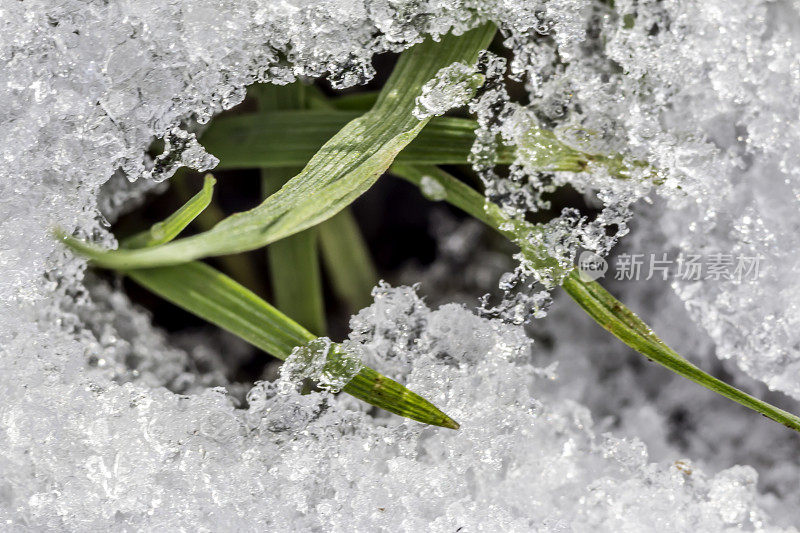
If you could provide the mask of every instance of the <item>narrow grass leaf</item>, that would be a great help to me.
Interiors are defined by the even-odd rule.
[[[149,290],[176,305],[238,336],[269,353],[282,359],[288,357],[294,347],[303,345],[316,338],[316,336],[266,302],[251,291],[212,267],[200,262],[192,262],[174,266],[132,270],[124,273]]]
[[[258,294],[265,294],[263,278],[262,274],[258,272],[248,254],[234,254],[217,257],[216,260],[220,265],[223,271]],[[225,214],[213,198],[203,211],[199,213],[192,223],[199,231],[208,231],[225,217]],[[188,173],[185,168],[181,168],[170,180],[170,185],[179,198],[185,199],[191,196],[188,181]]]
[[[121,243],[124,248],[138,248],[154,246],[166,243],[172,240],[190,224],[211,202],[216,181],[212,174],[207,174],[204,179],[204,184],[201,190],[191,198],[180,208],[163,221],[155,224],[149,229],[127,239]]]
[[[521,220],[508,218],[497,204],[487,201],[485,197],[472,188],[438,167],[395,164],[390,169],[391,173],[410,182],[424,191],[424,180],[431,180],[439,185],[443,191],[441,199],[455,206],[488,225],[518,245],[526,255],[528,259],[534,263],[537,268],[555,269],[559,268],[556,260],[547,257],[531,247],[529,240],[521,237],[528,236],[533,232],[540,231],[540,227]]]
[[[318,224],[336,214],[368,189],[389,166],[400,151],[416,137],[428,121],[416,119],[412,112],[423,85],[435,76],[440,69],[457,61],[474,63],[480,51],[488,45],[495,31],[494,26],[486,25],[459,36],[447,35],[438,43],[428,39],[403,54],[373,108],[362,116],[350,122],[323,146],[300,173],[258,207],[226,218],[209,231],[159,246],[134,250],[120,250],[94,254],[97,265],[123,270],[181,263],[204,257],[236,253],[261,247]]]
[[[594,281],[583,281],[574,269],[567,276],[562,286],[569,295],[599,324],[631,348],[674,372],[794,430],[800,431],[800,418],[752,396],[704,372],[671,349],[634,313]],[[440,169],[394,165],[391,172],[422,188],[423,179],[433,179],[444,191],[443,199],[485,223],[520,246],[526,257],[531,251],[526,249],[526,236],[537,229],[527,222],[510,220],[504,216],[499,206],[487,201],[485,197]],[[507,222],[512,222],[513,229],[500,229],[508,227]],[[539,258],[540,253],[531,255]]]
[[[339,213],[318,226],[320,248],[333,291],[349,308],[352,313],[372,304],[371,290],[378,282],[378,275],[366,243],[349,206]],[[328,110],[336,110],[338,105],[347,110],[349,101],[352,108],[363,112],[373,106],[379,96],[379,92],[359,93],[329,100],[319,89],[310,86],[307,91],[309,108]]]
[[[357,111],[319,109],[296,111],[278,111],[261,114],[232,115],[215,119],[200,139],[201,144],[219,159],[218,170],[264,167],[282,167],[303,165],[333,136],[347,124],[362,114]],[[434,117],[424,129],[394,158],[399,162],[415,164],[467,164],[478,125],[474,120],[450,117]],[[502,146],[498,154],[498,164],[513,162],[514,152],[511,148]]]
[[[156,294],[178,306],[236,335],[257,347],[281,359],[287,358],[295,347],[305,345],[317,337],[246,288],[232,279],[202,262],[195,261],[185,264],[134,270],[126,272],[134,281]],[[341,390],[366,402],[394,413],[428,424],[457,429],[458,424],[425,399],[398,383],[368,367],[363,367],[360,372]]]
[[[351,211],[346,209],[317,227],[320,247],[322,254],[323,262],[336,295],[344,301],[352,312],[362,309],[372,303],[371,291],[378,281],[378,275],[366,244]]]
[[[701,385],[725,397],[749,408],[796,431],[800,431],[800,418],[748,394],[706,373],[678,354],[668,346],[636,315],[615,298],[596,282],[587,282],[581,279],[575,270],[567,276],[562,286],[571,297],[598,323],[633,349],[676,373]]]
[[[311,229],[272,244],[267,249],[270,271],[270,277],[272,284],[272,292],[276,306],[288,315],[302,324],[318,336],[326,334],[326,327],[320,270],[317,251],[317,230]]]
[[[327,330],[318,249],[318,239],[317,228],[310,228],[270,244],[266,251],[269,265],[272,290],[275,305],[283,312],[317,335],[325,335]],[[258,85],[253,92],[259,105],[259,112],[251,116],[262,118],[265,113],[278,110],[289,110],[302,108],[306,105],[305,88],[300,82],[289,85]],[[290,179],[303,169],[296,167],[261,168],[262,196],[267,198],[276,192]]]

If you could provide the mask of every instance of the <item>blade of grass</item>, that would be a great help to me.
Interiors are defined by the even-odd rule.
[[[210,203],[192,220],[192,224],[199,230],[204,231],[211,228],[226,217],[223,210],[218,205],[212,196]],[[185,202],[192,196],[190,185],[188,180],[190,173],[186,168],[180,168],[169,181],[170,185],[174,190],[177,197]]]
[[[261,278],[247,254],[233,254],[216,258],[223,270],[232,277],[258,294],[264,294],[264,285]],[[210,229],[226,216],[212,196],[210,203],[193,219],[192,224],[201,231],[206,231]],[[187,182],[188,174],[185,168],[181,168],[170,180],[170,185],[174,190],[176,196],[184,202],[192,196]]]
[[[185,264],[134,270],[125,273],[136,282],[156,294],[182,308],[236,335],[257,347],[281,359],[286,359],[295,347],[304,345],[317,337],[231,278],[203,263],[197,261]],[[341,390],[368,403],[397,414],[424,423],[458,430],[458,424],[428,401],[398,383],[368,367],[363,367],[359,373]]]
[[[706,373],[678,354],[657,337],[646,324],[596,282],[584,282],[574,270],[567,277],[562,285],[568,294],[598,323],[633,349],[676,373],[701,385],[731,400],[751,409],[796,431],[800,431],[800,417],[771,405],[748,394]]]
[[[372,303],[371,290],[378,282],[378,275],[357,224],[350,210],[344,210],[318,226],[319,242],[326,270],[331,280],[332,287],[337,296],[344,301],[352,312],[362,309]]]
[[[316,153],[300,174],[293,178],[280,190],[254,209],[228,217],[209,231],[160,246],[135,250],[119,250],[95,255],[97,265],[123,270],[181,263],[204,257],[222,255],[256,249],[318,224],[336,214],[367,190],[389,166],[400,151],[417,136],[428,121],[415,118],[412,112],[423,85],[435,76],[440,69],[457,61],[474,63],[480,51],[488,45],[495,31],[493,26],[486,25],[459,36],[447,35],[438,44],[429,39],[402,54],[398,63],[374,107],[368,112],[347,124]]]
[[[311,228],[277,241],[266,247],[275,305],[283,312],[317,335],[325,335],[327,329],[318,254],[318,239],[317,228]],[[253,116],[260,117],[267,111],[302,108],[305,104],[305,93],[303,85],[299,83],[284,86],[270,85],[260,85],[255,92],[260,112]],[[303,169],[295,167],[284,168],[261,168],[261,177],[263,198],[267,198],[276,192],[290,179]]]
[[[800,418],[750,395],[704,372],[671,349],[635,314],[594,281],[583,281],[574,269],[567,276],[562,286],[569,295],[599,324],[631,348],[672,371],[796,431],[800,431]],[[497,205],[486,201],[485,197],[440,169],[395,164],[390,172],[422,188],[423,179],[433,179],[445,190],[445,200],[485,223],[520,246],[526,257],[531,251],[526,249],[527,236],[537,229],[530,223],[507,219]],[[538,258],[542,254],[536,254],[532,256]]]
[[[356,111],[323,110],[275,111],[262,115],[248,114],[216,118],[200,139],[201,145],[221,160],[216,170],[263,167],[282,167],[303,165],[333,136],[342,128],[362,113]],[[478,124],[474,120],[449,117],[434,117],[426,127],[396,157],[397,161],[418,164],[467,164]],[[498,157],[498,163],[512,163],[514,151],[507,147],[501,147]]]
[[[356,221],[349,207],[318,226],[320,243],[323,259],[335,294],[346,303],[352,313],[372,304],[371,290],[379,281],[377,271]],[[320,90],[312,87],[307,91],[309,107],[331,110],[345,101],[357,103],[356,109],[369,109],[378,98],[379,92],[362,93],[328,100]],[[358,97],[363,93],[367,97]]]
[[[192,222],[198,213],[203,211],[211,202],[216,181],[212,174],[207,174],[204,178],[204,184],[201,190],[187,201],[184,205],[163,221],[155,224],[149,229],[122,241],[121,246],[128,248],[137,248],[153,246],[166,243],[172,240]]]
[[[534,262],[537,268],[545,268],[554,269],[558,268],[558,263],[553,259],[548,258],[532,247],[527,240],[520,237],[539,231],[538,227],[523,220],[509,219],[498,205],[487,201],[484,196],[438,167],[430,166],[416,166],[400,164],[394,164],[390,169],[390,173],[402,178],[422,189],[424,180],[429,179],[433,180],[442,186],[445,193],[444,200],[488,225],[518,245],[526,255],[530,261]]]
[[[272,355],[284,360],[290,354],[294,347],[303,345],[317,337],[234,280],[202,262],[192,262],[179,265],[127,271],[125,274],[145,288],[176,305],[236,335]]]
[[[324,302],[318,252],[318,232],[316,226],[272,243],[266,249],[270,271],[271,286],[275,304],[278,308],[317,335],[324,335],[327,328],[325,318]],[[263,189],[266,194],[279,188],[296,173],[296,169],[261,169]]]
[[[348,207],[314,228],[269,245],[268,252],[310,231],[316,231],[317,242],[334,292],[354,312],[372,303],[371,291],[378,281],[378,276],[359,228]],[[303,106],[331,111],[334,107],[315,86],[302,87],[302,91],[293,90],[292,86],[260,86],[256,95],[260,102],[267,101],[260,108],[261,116],[265,116],[267,121],[274,115],[273,111],[284,111]],[[360,98],[360,93],[335,99],[337,104],[343,100],[354,101],[354,109],[366,111],[377,101],[378,92],[371,92]],[[280,294],[276,294],[276,305],[293,317],[301,315],[289,311],[289,307],[282,305]],[[276,170],[262,167],[262,177],[276,174]],[[285,286],[287,280],[280,282],[273,277],[273,285],[277,287]],[[276,191],[282,183],[279,178],[271,180]],[[227,154],[231,146],[220,146],[221,154]],[[275,153],[264,151],[261,155],[268,159]],[[291,130],[297,125],[290,117]],[[248,123],[260,126],[265,121]],[[356,116],[348,114],[344,118],[348,120]],[[237,125],[233,125],[233,130],[241,133]],[[319,130],[312,128],[313,134],[318,136]],[[308,135],[302,135],[303,140],[309,139]],[[299,92],[303,93],[301,97],[295,96]],[[281,175],[285,181],[290,177]],[[272,128],[265,128],[268,133]]]

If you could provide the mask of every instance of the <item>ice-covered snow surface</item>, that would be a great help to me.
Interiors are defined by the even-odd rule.
[[[85,276],[85,263],[60,247],[49,234],[55,225],[112,245],[106,222],[183,164],[204,170],[216,162],[194,139],[193,127],[241,101],[248,83],[325,76],[342,88],[368,80],[374,53],[402,50],[427,35],[463,30],[488,17],[500,25],[513,58],[484,57],[487,87],[472,104],[486,129],[523,144],[530,124],[552,127],[560,141],[584,153],[614,155],[654,172],[615,180],[601,164],[583,173],[540,174],[522,154],[508,177],[493,174],[484,153],[476,149],[476,164],[510,210],[538,208],[542,192],[566,182],[594,197],[604,209],[598,221],[571,212],[552,224],[551,244],[568,258],[577,244],[602,252],[627,229],[631,202],[646,196],[656,205],[637,211],[628,251],[761,256],[759,279],[675,282],[673,294],[660,285],[616,287],[669,341],[709,366],[727,358],[730,380],[758,389],[743,373],[800,399],[799,202],[800,188],[800,6],[791,1],[668,1],[510,0],[160,1],[0,0],[0,206],[0,523],[5,531],[153,530],[660,531],[770,530],[798,523],[798,439],[786,430],[640,362],[558,297],[547,318],[529,325],[533,346],[521,327],[489,320],[453,304],[432,310],[409,289],[378,288],[374,305],[353,319],[351,342],[370,364],[405,381],[462,423],[460,432],[428,428],[370,411],[346,397],[299,394],[281,380],[252,387],[246,411],[233,404],[244,385],[228,383],[221,358],[237,357],[237,346],[226,341],[224,351],[208,337],[178,343],[161,333],[119,291]],[[468,287],[511,266],[481,250],[469,225],[445,240],[445,261],[487,257],[486,269],[473,268]],[[506,75],[524,82],[529,102],[508,102],[497,80]],[[432,85],[426,111],[441,113],[448,88]],[[144,154],[153,137],[165,138],[165,153],[149,160]],[[421,278],[441,279],[448,265],[438,264]]]

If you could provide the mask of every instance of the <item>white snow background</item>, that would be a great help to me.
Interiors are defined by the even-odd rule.
[[[478,317],[466,306],[435,303],[464,297],[435,287],[448,265],[439,263],[414,278],[432,293],[427,304],[408,288],[377,287],[374,305],[353,318],[351,340],[362,345],[369,363],[406,383],[462,423],[458,433],[374,413],[344,396],[278,394],[270,383],[259,383],[248,393],[249,409],[236,409],[221,372],[224,352],[198,338],[189,352],[179,348],[121,293],[87,275],[85,261],[67,252],[50,234],[56,226],[113,246],[107,223],[171,173],[143,156],[154,137],[168,139],[168,158],[201,170],[215,165],[187,129],[242,101],[247,84],[326,76],[344,88],[370,79],[373,54],[404,49],[426,36],[464,30],[487,18],[499,24],[514,55],[507,74],[524,82],[531,99],[523,113],[552,122],[567,143],[575,126],[599,132],[591,150],[619,152],[663,170],[663,186],[651,191],[603,181],[603,175],[561,176],[626,220],[627,203],[646,196],[652,202],[637,204],[625,250],[652,250],[654,244],[688,251],[760,254],[764,271],[759,283],[699,282],[613,288],[681,353],[764,397],[767,386],[800,400],[800,230],[800,4],[791,1],[687,0],[597,2],[588,0],[216,0],[0,1],[0,510],[0,529],[7,531],[688,531],[791,530],[800,518],[800,440],[788,430],[643,362],[558,296],[547,317],[524,328]],[[453,239],[502,273],[503,261],[481,252],[471,226],[456,228],[441,243],[458,262]],[[769,397],[797,411],[797,404],[773,392]],[[195,371],[197,359],[207,362],[207,372]]]

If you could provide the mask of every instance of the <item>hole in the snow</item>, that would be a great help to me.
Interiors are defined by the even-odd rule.
[[[468,218],[465,214],[443,202],[431,202],[424,198],[415,187],[402,180],[384,176],[351,206],[380,278],[396,285],[406,282],[408,269],[424,270],[437,261],[450,269],[470,268],[463,259],[473,259],[471,254],[455,253],[440,244],[442,236]],[[200,383],[208,387],[225,385],[243,401],[243,393],[257,380],[274,378],[280,361],[159,297],[131,281],[107,272],[97,274],[121,285],[131,300],[151,313],[154,325],[168,333],[170,344],[186,351],[190,358],[166,386],[182,394],[190,385]],[[150,194],[140,208],[122,216],[116,221],[112,231],[121,238],[134,234],[165,218],[202,186],[202,175],[181,171],[157,194]],[[213,208],[220,217],[252,208],[260,203],[264,195],[260,169],[212,171],[217,179]],[[261,249],[222,258],[210,258],[205,261],[238,281],[267,301],[274,301],[266,251]],[[347,337],[350,314],[355,311],[336,298],[323,267],[323,286],[328,335],[336,341]],[[329,96],[357,95],[379,90],[388,78],[397,59],[396,55],[386,54],[375,58],[376,75],[368,84],[343,91],[334,91],[326,81],[316,81],[315,89]],[[550,195],[554,208],[537,214],[534,221],[548,220],[566,206],[586,207],[580,195],[566,186]],[[148,360],[133,353],[123,360],[126,367],[121,379],[135,379]],[[446,170],[481,191],[482,183],[468,166],[448,166]],[[248,98],[221,116],[255,112],[258,108],[250,89]],[[501,239],[481,238],[479,244],[507,255],[513,250]],[[483,279],[475,286],[475,298],[497,286],[497,279]],[[203,222],[189,226],[182,237],[203,229]],[[513,94],[524,94],[521,85],[511,83],[508,88]],[[154,143],[153,152],[160,153],[162,148]],[[466,238],[475,230],[465,231]],[[505,50],[497,43],[497,51]]]

